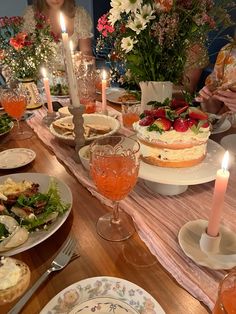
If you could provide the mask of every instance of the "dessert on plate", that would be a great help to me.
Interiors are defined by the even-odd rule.
[[[152,102],[150,104],[150,110],[145,110],[141,115],[139,121],[133,124],[133,127],[137,134],[137,137],[141,146],[141,157],[143,161],[152,165],[163,167],[173,167],[180,168],[193,166],[203,161],[206,155],[207,143],[210,133],[210,124],[208,120],[208,115],[204,112],[196,107],[189,105],[186,101],[176,99],[170,100],[167,99],[164,103]]]
[[[0,261],[0,305],[11,302],[24,293],[28,286],[30,281],[30,271],[28,266],[23,262],[13,258],[7,257],[2,257]]]

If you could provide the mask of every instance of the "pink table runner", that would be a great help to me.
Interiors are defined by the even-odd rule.
[[[207,220],[211,204],[213,194],[214,182],[199,185],[189,186],[188,190],[184,193],[176,196],[163,196],[155,194],[145,186],[141,179],[129,196],[120,202],[120,207],[132,216],[136,225],[137,231],[150,250],[157,258],[164,268],[176,279],[179,284],[200,301],[204,302],[211,310],[216,300],[218,285],[220,280],[226,272],[222,271],[217,271],[202,267],[196,264],[183,253],[178,243],[178,233],[180,229],[186,222],[198,219],[205,219]],[[103,202],[109,204],[96,190],[87,172],[81,165],[76,163],[73,158],[74,154],[74,149],[58,141],[42,123],[42,118],[46,113],[44,109],[36,110],[34,117],[26,121],[43,142],[52,150],[59,160],[69,168],[81,184],[87,188],[91,193]],[[234,197],[236,182],[236,166],[230,170],[230,177],[229,184],[225,200],[224,212],[221,223],[236,232],[236,200]],[[122,133],[130,134],[130,131],[121,129]],[[115,109],[110,109],[110,112],[114,113]]]

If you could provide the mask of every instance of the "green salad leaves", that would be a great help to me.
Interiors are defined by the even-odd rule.
[[[9,215],[16,219],[22,227],[25,227],[29,231],[33,231],[37,228],[42,228],[46,229],[48,224],[55,220],[58,216],[63,214],[70,208],[70,204],[64,204],[61,199],[58,188],[57,184],[54,179],[51,179],[49,187],[47,193],[36,192],[34,195],[28,196],[21,194],[17,199],[14,205],[10,206],[12,207],[7,206],[7,210]]]

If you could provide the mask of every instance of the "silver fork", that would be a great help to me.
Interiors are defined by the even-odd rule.
[[[52,272],[61,270],[62,269],[68,264],[71,259],[73,255],[76,244],[75,239],[71,237],[68,237],[68,238],[63,244],[59,252],[52,262],[50,266],[35,283],[22,297],[8,313],[9,314],[18,314],[33,294]]]

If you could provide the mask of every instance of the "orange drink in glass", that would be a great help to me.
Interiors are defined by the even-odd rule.
[[[139,120],[140,110],[140,104],[136,102],[136,103],[126,101],[128,102],[122,102],[122,118],[123,126],[129,129],[133,129],[132,124],[133,126],[133,123],[138,121]]]
[[[218,298],[212,313],[215,314],[235,314],[236,312],[236,268],[234,268],[226,275],[221,283],[220,282],[218,293]]]
[[[138,174],[138,168],[135,161],[132,157],[128,156],[118,156],[108,155],[104,157],[98,158],[92,163],[91,170],[92,176],[99,192],[103,195],[109,199],[113,201],[117,201],[122,200],[125,196],[129,194],[133,187],[136,183]],[[128,170],[132,169],[132,171],[128,171]],[[127,171],[124,171],[125,168]]]
[[[136,184],[138,176],[139,166],[139,155],[140,145],[136,140],[123,136],[110,136],[94,141],[91,145],[90,163],[91,175],[99,192],[105,197],[112,201],[113,211],[99,218],[97,224],[97,231],[100,236],[107,240],[114,241],[121,241],[129,238],[135,232],[132,219],[129,215],[124,212],[119,210],[119,201],[126,197]]]
[[[12,118],[16,119],[17,123],[17,131],[14,135],[14,139],[23,140],[27,139],[32,137],[32,132],[28,131],[24,131],[22,130],[19,122],[23,115],[26,109],[27,104],[27,100],[26,97],[20,88],[9,89],[7,88],[1,92],[1,102],[4,109],[6,113],[8,113]]]
[[[24,96],[20,96],[16,98],[10,98],[4,97],[2,100],[2,105],[4,109],[9,115],[17,120],[19,120],[23,115],[25,111],[26,107],[26,100]]]

